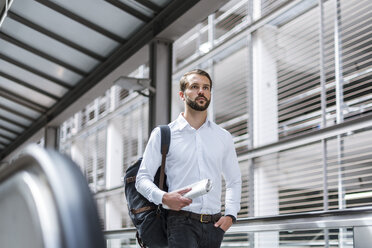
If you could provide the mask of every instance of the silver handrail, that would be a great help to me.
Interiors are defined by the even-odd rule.
[[[357,208],[340,210],[318,211],[304,213],[286,214],[274,216],[256,217],[240,218],[226,233],[244,233],[255,232],[278,231],[319,229],[330,228],[344,228],[368,226],[372,226],[372,207],[363,207],[361,208]],[[105,239],[132,238],[135,236],[136,228],[124,228],[122,229],[104,231]]]
[[[295,230],[302,230],[332,228],[341,228],[361,226],[372,226],[372,208],[368,207],[359,208],[339,210],[319,211],[291,214],[285,214],[276,216],[254,217],[239,219],[236,224],[231,227],[227,232],[238,233],[272,231]]]

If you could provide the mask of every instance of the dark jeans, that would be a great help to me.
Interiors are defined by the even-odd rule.
[[[220,247],[222,241],[225,233],[221,228],[214,227],[215,222],[205,223],[201,223],[201,222],[182,215],[169,215],[167,219],[168,241],[169,248],[216,248]]]

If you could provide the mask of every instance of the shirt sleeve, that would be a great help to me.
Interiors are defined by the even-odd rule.
[[[226,155],[224,158],[222,170],[226,185],[225,209],[225,215],[231,215],[237,218],[237,214],[240,210],[241,192],[241,185],[242,185],[240,168],[238,162],[235,148],[234,143],[232,137],[230,133],[228,133],[228,140],[226,143]]]
[[[144,153],[143,157],[136,179],[136,184],[135,184],[137,191],[150,201],[158,205],[162,203],[162,199],[165,192],[159,189],[158,186],[153,183],[155,175],[157,171],[161,164],[161,160],[162,156],[160,152],[160,145],[161,139],[160,128],[155,128],[151,134]]]

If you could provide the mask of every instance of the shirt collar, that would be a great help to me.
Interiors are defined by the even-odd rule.
[[[177,126],[179,130],[183,130],[184,128],[189,127],[191,130],[192,128],[182,114],[181,112],[176,120]],[[203,126],[210,127],[210,122],[208,118],[207,118],[205,122],[200,128],[201,128],[205,127]]]

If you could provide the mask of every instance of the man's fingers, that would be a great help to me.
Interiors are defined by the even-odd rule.
[[[219,227],[222,223],[221,217],[215,224],[215,227]]]

